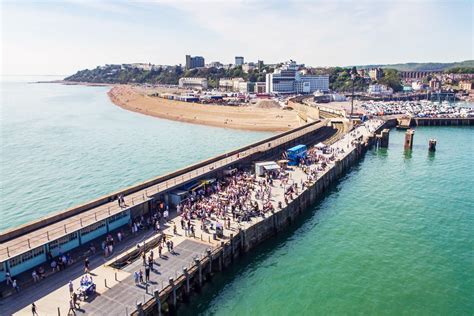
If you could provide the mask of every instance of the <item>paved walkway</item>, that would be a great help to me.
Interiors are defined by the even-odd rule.
[[[157,270],[151,273],[150,287],[147,294],[143,285],[135,286],[133,272],[143,268],[141,257],[119,271],[107,265],[113,261],[106,262],[100,258],[96,258],[91,262],[93,267],[92,274],[97,287],[97,294],[88,301],[82,302],[80,309],[75,314],[108,315],[123,315],[127,312],[131,313],[135,308],[138,301],[148,301],[152,294],[154,289],[161,289],[166,286],[170,277],[176,278],[182,271],[183,266],[189,267],[193,262],[193,257],[204,255],[206,249],[217,245],[218,241],[213,241],[211,235],[201,231],[199,222],[193,221],[196,232],[196,238],[190,237],[185,237],[179,223],[179,218],[174,218],[179,234],[173,235],[173,222],[170,222],[164,232],[167,236],[171,236],[175,246],[175,254],[163,253],[167,258],[158,259],[158,250],[154,249],[155,259]],[[70,268],[64,273],[58,273],[56,279],[52,277],[41,282],[37,286],[14,295],[2,301],[0,308],[0,315],[31,315],[31,302],[35,301],[38,308],[39,315],[58,315],[58,307],[61,315],[66,315],[69,308],[69,293],[67,283],[71,277],[76,289],[79,284],[83,266],[79,264]],[[347,155],[352,147],[352,141],[361,137],[366,138],[382,123],[373,121],[357,128],[330,147],[345,150],[339,152],[338,159]],[[284,194],[285,188],[280,185],[280,180],[275,180],[272,189],[271,201],[277,212],[279,201],[284,205]],[[231,228],[223,230],[226,238],[232,233],[236,233],[239,227],[246,228],[262,220],[259,216],[248,222],[238,223],[232,221]],[[299,183],[307,180],[307,176],[301,168],[293,168],[290,172],[292,182]],[[333,166],[335,162],[331,162],[326,169],[318,174],[319,178]],[[103,281],[107,279],[107,288]],[[116,272],[118,281],[114,279]],[[263,201],[257,200],[260,205]],[[298,192],[301,194],[301,186]]]

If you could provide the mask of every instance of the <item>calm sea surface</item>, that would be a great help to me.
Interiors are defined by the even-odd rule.
[[[58,84],[27,84],[28,81],[60,79],[53,77],[2,77],[1,87],[0,144],[0,231],[90,200],[124,187],[134,184],[267,137],[271,133],[251,132],[202,126],[159,119],[127,111],[112,104],[107,95],[108,87],[67,86]]]
[[[314,206],[288,230],[263,244],[206,285],[201,295],[179,310],[180,314],[257,315],[335,315],[358,314],[383,315],[473,315],[474,304],[474,129],[470,127],[416,128],[414,149],[410,154],[403,151],[403,132],[391,130],[389,149],[372,150]],[[64,86],[55,84],[25,84],[25,78],[13,80],[2,81],[1,118],[1,161],[0,230],[5,229],[198,161],[214,155],[263,138],[270,134],[221,129],[161,120],[126,111],[111,104],[106,94],[107,87]],[[437,153],[428,155],[427,146],[430,137],[438,139]]]
[[[474,315],[474,129],[470,127],[416,128],[413,152],[404,154],[403,143],[404,132],[391,130],[389,150],[372,150],[315,206],[286,232],[263,244],[223,273],[214,277],[211,283],[205,286],[202,295],[180,310],[180,314],[247,315]],[[428,141],[432,136],[438,140],[436,154],[428,154]]]

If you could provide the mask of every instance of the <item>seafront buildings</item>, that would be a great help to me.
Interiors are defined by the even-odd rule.
[[[329,91],[329,75],[302,75],[298,70],[298,66],[295,61],[289,61],[276,70],[271,74],[266,75],[266,93],[286,94],[312,93],[318,91],[326,92]]]

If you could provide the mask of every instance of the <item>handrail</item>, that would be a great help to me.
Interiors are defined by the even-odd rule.
[[[25,239],[15,242],[5,242],[9,245],[0,248],[0,260],[3,261],[55,240],[59,239],[71,233],[75,232],[94,223],[108,218],[132,207],[150,200],[149,196],[162,192],[183,184],[192,179],[209,173],[236,162],[256,153],[272,149],[320,128],[322,125],[312,122],[289,133],[282,133],[283,135],[279,137],[272,137],[266,140],[258,142],[242,148],[248,148],[243,151],[233,151],[233,155],[221,155],[222,159],[213,162],[196,169],[184,168],[191,170],[175,177],[135,192],[124,197],[127,208],[122,208],[113,201],[96,207],[97,211],[88,210],[71,217],[76,219],[62,225],[57,225],[59,222],[53,223],[49,226],[56,225],[56,227],[37,234],[32,235]],[[19,236],[20,237],[27,236],[35,231]],[[177,178],[181,178],[178,183]],[[84,213],[92,212],[88,214]]]

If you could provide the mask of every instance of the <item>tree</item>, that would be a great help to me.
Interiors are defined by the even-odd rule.
[[[380,84],[383,84],[393,89],[394,92],[398,92],[402,90],[403,88],[401,81],[400,76],[398,71],[394,69],[384,69],[383,74],[383,76],[379,81]]]

